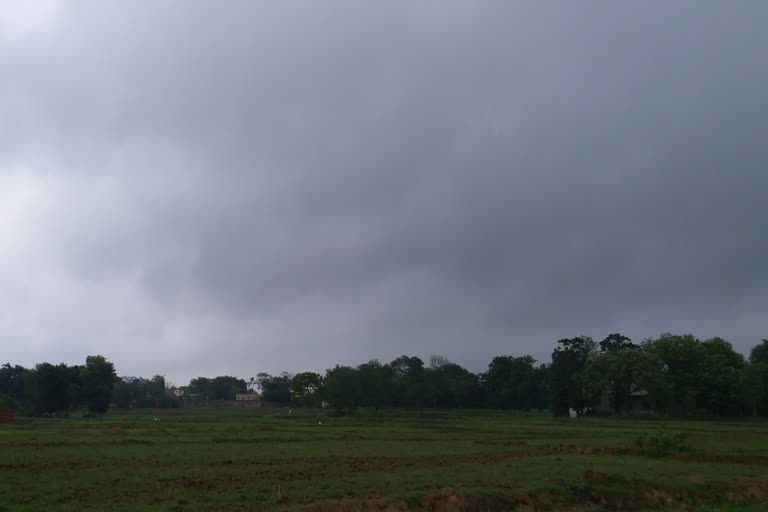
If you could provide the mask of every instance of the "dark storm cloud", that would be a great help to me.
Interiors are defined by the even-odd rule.
[[[233,2],[215,6],[207,2],[106,4],[62,5],[48,23],[0,45],[0,114],[16,122],[1,129],[0,158],[9,171],[5,185],[17,213],[2,242],[22,247],[0,263],[0,278],[25,291],[18,318],[31,321],[30,311],[46,311],[51,327],[28,330],[20,320],[5,324],[10,338],[34,337],[38,354],[49,350],[63,358],[98,349],[135,374],[164,370],[183,379],[203,373],[312,368],[408,353],[443,353],[477,370],[497,353],[530,353],[546,359],[556,338],[584,333],[598,337],[618,329],[637,339],[667,330],[725,336],[743,351],[766,333],[760,314],[768,308],[765,217],[768,70],[760,64],[768,44],[761,23],[768,11],[761,3],[590,3],[316,3],[311,9],[297,4]],[[31,254],[51,279],[20,278],[21,262]],[[14,346],[11,357],[32,357],[23,348]]]

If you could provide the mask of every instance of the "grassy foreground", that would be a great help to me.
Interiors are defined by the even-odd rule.
[[[101,420],[22,421],[0,425],[0,511],[146,511],[399,510],[598,510],[641,510],[768,511],[768,423],[745,421],[689,422],[598,418],[556,421],[544,415],[489,411],[428,411],[424,413],[395,411],[363,411],[353,418],[318,418],[315,412],[295,410],[289,417],[287,410],[203,409],[114,413]],[[641,453],[633,443],[642,433],[662,430],[688,432],[692,452],[655,456]]]

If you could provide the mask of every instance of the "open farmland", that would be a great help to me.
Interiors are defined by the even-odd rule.
[[[177,511],[386,510],[614,510],[765,510],[768,505],[768,423],[743,421],[690,422],[596,418],[556,421],[547,416],[504,412],[384,412],[364,411],[352,418],[317,417],[315,412],[260,409],[198,409],[112,414],[101,420],[21,421],[0,426],[0,510],[130,511],[157,510]],[[656,456],[640,452],[634,442],[640,435],[661,430],[687,433],[693,451]]]

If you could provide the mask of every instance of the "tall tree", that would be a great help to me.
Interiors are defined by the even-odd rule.
[[[322,378],[319,374],[312,372],[303,372],[295,375],[290,382],[290,386],[291,402],[306,407],[315,407],[319,405],[319,398],[321,390]]]
[[[664,410],[683,415],[691,415],[696,413],[702,390],[702,380],[703,353],[700,341],[690,334],[682,335],[676,335],[669,333],[664,333],[655,339],[650,339],[643,342],[643,349],[655,355],[662,361],[665,371],[665,378],[669,385],[670,391],[669,399],[665,404],[661,404]]]
[[[609,352],[618,350],[633,349],[638,348],[639,346],[631,342],[631,339],[618,333],[613,333],[609,335],[599,343],[600,351],[603,352]]]
[[[585,368],[588,360],[596,351],[597,344],[590,337],[580,336],[569,339],[562,339],[558,341],[559,346],[552,352],[552,362],[549,369],[550,381],[551,407],[553,415],[558,416],[568,415],[569,408],[575,409],[579,415],[583,414],[592,403],[592,397],[583,384],[581,373]]]
[[[768,364],[768,339],[763,339],[761,344],[757,345],[750,350],[749,361],[752,363],[756,363],[760,362],[763,363]]]
[[[210,399],[217,400],[234,400],[236,395],[237,394],[244,394],[247,390],[247,382],[243,379],[231,376],[217,376],[210,380]]]
[[[736,401],[742,413],[748,415],[755,416],[768,413],[768,363],[758,362],[750,362],[740,370],[737,390]]]
[[[735,351],[730,343],[716,336],[701,343],[702,359],[699,371],[701,372],[699,384],[700,389],[699,398],[699,407],[706,410],[713,415],[721,415],[726,413],[729,408],[734,409],[738,407],[737,402],[740,380],[740,373],[745,364],[743,356]]]
[[[378,360],[374,359],[358,366],[357,369],[361,387],[361,401],[360,405],[378,408],[386,406],[391,406],[395,404],[396,390],[394,387],[394,370],[388,365],[382,365]]]
[[[48,363],[38,363],[33,372],[28,372],[28,377],[25,381],[25,388],[29,390],[29,395],[32,399],[34,412],[51,414],[60,411],[67,412],[71,406],[76,405],[79,398],[80,379],[78,367],[70,367],[63,363],[56,365]]]
[[[430,361],[430,367],[425,370],[427,401],[432,407],[447,408],[478,406],[480,389],[478,376],[455,363],[450,362],[447,358],[440,356],[431,356]]]
[[[626,348],[620,349],[614,348],[594,356],[589,359],[582,374],[582,383],[593,402],[599,400],[602,394],[607,392],[612,409],[616,413],[624,413],[631,412],[633,405],[633,397],[644,396],[649,406],[653,406],[665,398],[666,392],[662,362],[656,355],[646,351],[633,348]]]
[[[537,369],[535,365],[536,361],[532,356],[526,355],[521,357],[499,356],[493,358],[482,378],[486,391],[486,398],[488,406],[499,409],[521,409],[525,410],[545,407],[547,402],[545,382],[541,371]]]
[[[269,402],[290,402],[291,398],[290,384],[293,377],[284,371],[281,375],[264,377],[260,379],[260,386],[262,390],[262,400]]]
[[[100,355],[86,357],[86,365],[80,369],[83,395],[89,411],[94,414],[103,414],[108,410],[113,391],[117,378],[113,364]]]
[[[211,379],[206,377],[198,377],[191,380],[188,386],[188,390],[189,394],[193,395],[197,395],[203,399],[212,399],[213,391],[211,383]]]
[[[332,369],[327,370],[324,380],[323,397],[337,412],[341,413],[345,411],[351,415],[360,404],[362,399],[362,388],[358,371],[348,366],[337,366]]]
[[[25,396],[24,383],[24,376],[26,369],[18,365],[13,366],[9,363],[0,366],[0,395],[6,395],[18,405],[23,405]]]
[[[425,370],[423,361],[417,357],[410,357],[403,355],[392,361],[389,365],[393,372],[393,380],[398,394],[400,406],[411,407],[415,407],[423,409],[427,393],[425,375]]]

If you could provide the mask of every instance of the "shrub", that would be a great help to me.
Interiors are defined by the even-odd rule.
[[[10,396],[6,395],[0,395],[0,409],[11,409],[15,410],[16,408],[16,404],[12,398]]]
[[[673,452],[683,452],[692,451],[692,447],[685,442],[689,434],[682,432],[669,432],[664,430],[660,430],[653,433],[646,433],[640,436],[635,440],[635,444],[643,453],[650,452],[659,455],[664,455]]]

